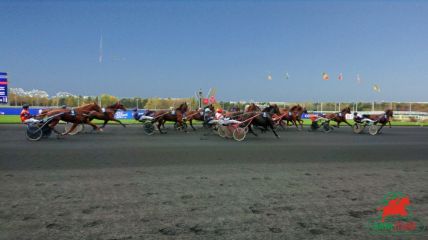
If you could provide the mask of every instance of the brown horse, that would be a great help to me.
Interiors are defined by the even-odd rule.
[[[251,103],[245,110],[244,112],[260,112],[262,111],[261,108],[254,103]]]
[[[346,114],[350,114],[351,112],[351,111],[350,107],[346,107],[342,109],[341,112],[328,114],[324,116],[325,118],[329,119],[329,121],[333,120],[334,121],[337,123],[337,126],[335,127],[339,128],[341,122],[343,122],[347,124],[348,126],[352,127],[352,125],[348,122],[346,118]]]
[[[177,123],[179,128],[183,128],[186,133],[186,129],[184,127],[183,122],[183,118],[186,114],[188,107],[186,101],[179,106],[179,107],[174,110],[176,111],[158,111],[154,113],[155,122],[158,122],[157,127],[160,133],[163,134],[166,132],[162,132],[161,127],[166,121],[172,121]]]
[[[190,122],[189,123],[192,129],[195,130],[196,130],[192,124],[193,120],[203,121],[205,127],[206,120],[206,116],[205,109],[209,108],[208,109],[213,113],[215,110],[214,106],[211,104],[202,109],[190,111],[187,113],[186,114],[186,120]]]
[[[298,130],[299,130],[303,129],[303,124],[302,115],[307,112],[306,108],[303,107],[299,105],[295,105],[289,109],[282,109],[281,112],[282,119],[279,122],[282,127],[284,119],[286,122],[286,126],[289,126],[290,121],[291,122],[291,126],[295,125]],[[299,128],[298,124],[300,125],[300,129]]]
[[[101,128],[104,128],[109,121],[112,121],[117,122],[124,127],[127,127],[119,120],[114,118],[117,111],[120,110],[126,111],[126,108],[119,102],[118,102],[114,104],[106,107],[104,111],[102,112],[93,111],[89,113],[89,121],[92,121],[93,119],[104,120],[104,122]]]
[[[90,103],[79,107],[70,109],[62,108],[48,110],[44,111],[36,117],[39,119],[46,117],[50,117],[56,115],[51,122],[49,126],[55,133],[60,134],[60,132],[56,131],[54,127],[61,121],[70,122],[74,125],[67,131],[61,135],[66,135],[73,131],[76,127],[78,125],[83,123],[88,124],[92,126],[94,130],[101,130],[99,127],[89,121],[89,114],[94,111],[102,113],[102,109],[95,103]]]
[[[386,110],[385,110],[384,114],[367,115],[363,115],[363,118],[368,118],[376,122],[375,123],[375,124],[380,123],[381,125],[381,126],[378,131],[378,132],[387,124],[389,124],[390,129],[391,127],[391,118],[393,118],[393,110],[389,109],[388,109]]]

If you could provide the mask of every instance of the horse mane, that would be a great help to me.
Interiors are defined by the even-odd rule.
[[[299,107],[299,105],[295,105],[293,106],[288,110],[291,112],[295,110]]]
[[[174,110],[179,110],[185,112],[187,109],[187,104],[188,103],[184,102],[183,103],[179,105],[179,107]]]
[[[117,102],[113,104],[106,107],[107,108],[115,108],[115,107],[120,105],[120,102]]]
[[[350,110],[351,112],[350,107],[346,107],[341,110],[342,113],[348,111],[350,112]]]

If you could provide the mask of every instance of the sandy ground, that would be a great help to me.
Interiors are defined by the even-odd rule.
[[[217,239],[428,239],[428,230],[421,235],[396,238],[370,235],[367,226],[369,218],[376,216],[378,203],[386,193],[396,191],[409,194],[415,215],[428,225],[428,128],[387,128],[380,136],[354,135],[348,127],[328,133],[289,130],[280,132],[281,138],[277,139],[269,132],[258,137],[250,136],[242,143],[198,131],[186,133],[170,131],[165,135],[145,136],[141,126],[130,126],[125,129],[118,126],[108,126],[104,133],[75,135],[59,140],[54,137],[37,142],[29,142],[25,139],[23,125],[0,125],[0,239]]]

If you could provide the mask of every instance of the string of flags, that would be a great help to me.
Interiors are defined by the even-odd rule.
[[[326,72],[322,72],[321,76],[323,81],[329,81],[330,79],[330,77],[328,73]],[[372,89],[374,92],[379,93],[381,92],[381,89],[379,85],[377,84],[373,84]],[[357,73],[356,78],[356,83],[358,84],[362,84],[362,80],[360,75],[361,74]],[[337,79],[340,81],[344,80],[344,75],[341,71],[339,74],[338,72]],[[271,73],[268,73],[266,78],[270,81],[274,78],[273,77]],[[285,80],[288,80],[290,77],[289,73],[287,72],[283,75]]]

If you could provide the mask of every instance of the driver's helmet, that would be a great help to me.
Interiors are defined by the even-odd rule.
[[[131,110],[135,112],[138,111],[138,108],[136,107]]]
[[[207,113],[211,112],[212,111],[208,108],[206,108],[205,111]]]
[[[62,109],[66,109],[67,107],[67,105],[62,105],[61,107]]]
[[[220,107],[218,110],[217,108],[217,113],[222,113],[223,111]]]
[[[23,104],[22,108],[24,109],[28,109],[29,108],[29,104]]]

